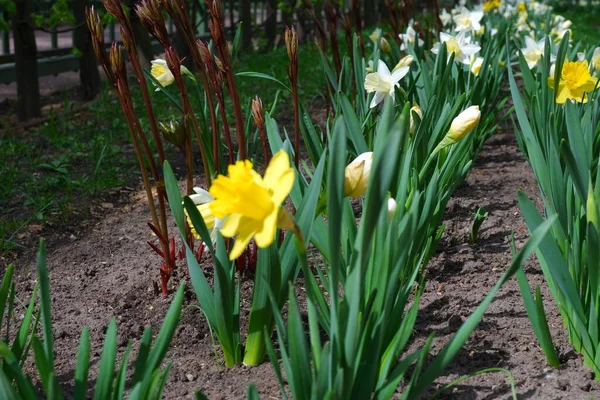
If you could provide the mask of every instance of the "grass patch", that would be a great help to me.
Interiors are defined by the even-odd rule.
[[[584,7],[576,5],[559,3],[560,4],[554,4],[554,11],[558,14],[563,16],[567,19],[572,21],[571,29],[572,31],[574,42],[581,41],[588,46],[595,47],[600,45],[600,7],[596,6]]]

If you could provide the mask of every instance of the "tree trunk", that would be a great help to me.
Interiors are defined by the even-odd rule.
[[[270,51],[274,46],[277,34],[277,17],[278,9],[276,0],[267,0],[266,5],[267,13],[267,17],[264,23],[265,25],[265,30],[266,38],[267,42],[266,51]]]
[[[14,36],[15,62],[18,100],[17,105],[17,113],[18,119],[22,121],[32,118],[41,116],[41,111],[39,87],[37,59],[37,49],[35,35],[31,24],[30,15],[32,11],[29,0],[15,0],[16,11],[12,18],[12,29]]]
[[[96,57],[92,45],[90,32],[85,21],[85,8],[89,5],[89,0],[79,0],[72,3],[74,17],[76,22],[76,26],[73,39],[75,48],[80,52],[79,59],[79,72],[82,96],[84,100],[91,100],[99,93],[101,86],[101,82]]]
[[[364,13],[364,27],[366,28],[370,28],[376,24],[378,19],[376,3],[374,2],[371,4],[366,4],[365,2]]]
[[[239,0],[240,8],[240,19],[242,22],[242,32],[241,45],[240,49],[244,52],[250,52],[252,49],[252,29],[253,23],[251,7],[251,0]]]

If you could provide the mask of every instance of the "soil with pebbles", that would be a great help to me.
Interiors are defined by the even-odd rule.
[[[58,377],[68,390],[72,387],[77,347],[82,328],[89,325],[92,345],[91,368],[92,384],[97,370],[104,333],[111,317],[117,318],[120,351],[132,340],[134,355],[145,325],[151,325],[157,332],[172,298],[172,293],[165,298],[155,292],[159,260],[145,243],[152,238],[147,227],[149,213],[142,191],[115,191],[109,202],[89,205],[93,219],[84,227],[45,228],[39,233],[47,239]],[[516,201],[517,190],[522,189],[539,202],[537,185],[531,170],[518,149],[513,135],[498,133],[487,142],[466,182],[459,187],[447,206],[446,229],[437,252],[428,268],[428,278],[411,346],[414,351],[432,331],[436,334],[433,350],[438,351],[490,290],[510,263],[509,236],[514,231],[517,245],[523,245],[528,233]],[[600,395],[600,384],[594,381],[590,370],[582,365],[582,358],[573,352],[560,318],[535,259],[527,261],[526,270],[531,285],[541,284],[551,331],[563,365],[558,370],[548,367],[530,326],[516,282],[513,278],[502,288],[475,332],[430,393],[461,376],[489,368],[504,368],[513,374],[519,398],[554,399],[586,399]],[[196,307],[187,307],[183,313],[166,360],[174,364],[164,393],[167,399],[193,398],[194,389],[200,389],[212,399],[244,399],[247,383],[255,383],[263,398],[280,398],[279,388],[271,366],[224,368],[221,361],[215,361],[215,350],[207,324],[201,312]],[[442,393],[441,398],[472,399],[508,398],[511,394],[507,376],[501,373],[486,373],[471,378]],[[33,253],[23,253],[16,260],[16,279],[21,295],[32,290],[35,278],[35,258]],[[481,205],[490,212],[473,247],[467,244],[474,213]],[[251,279],[246,277],[242,286],[242,325],[246,324],[251,291]],[[186,275],[183,264],[169,283],[173,290]],[[184,298],[186,306],[198,303],[189,284]]]

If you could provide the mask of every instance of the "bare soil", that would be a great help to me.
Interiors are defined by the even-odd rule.
[[[123,351],[129,340],[136,342],[141,338],[144,326],[151,325],[157,332],[172,298],[172,294],[164,298],[155,292],[159,260],[146,243],[151,237],[146,223],[150,218],[142,190],[113,192],[110,203],[89,204],[91,219],[86,226],[44,227],[40,234],[47,239],[52,295],[57,372],[65,386],[72,385],[77,347],[82,328],[89,325],[92,345],[91,377],[96,373],[103,337],[110,318],[117,317],[120,347]],[[508,237],[514,231],[517,244],[522,245],[529,235],[516,202],[517,189],[522,189],[539,202],[534,176],[519,151],[512,133],[498,133],[487,142],[468,179],[456,192],[447,207],[446,230],[437,252],[428,269],[428,280],[414,334],[412,349],[417,349],[431,332],[435,332],[434,352],[442,347],[494,285],[511,261]],[[519,399],[581,399],[600,396],[600,385],[572,350],[558,312],[547,290],[536,262],[532,257],[527,264],[526,272],[532,285],[541,284],[550,327],[563,364],[559,369],[549,369],[528,321],[516,282],[512,279],[499,293],[477,330],[430,393],[461,376],[487,368],[505,368],[513,374]],[[281,398],[279,388],[270,363],[251,368],[240,366],[227,370],[218,358],[205,318],[196,307],[187,307],[183,314],[166,360],[174,364],[165,391],[167,399],[192,398],[195,389],[200,389],[212,399],[244,399],[247,383],[254,382],[263,398]],[[469,399],[509,398],[511,394],[507,376],[500,373],[486,373],[469,379],[441,394],[442,398]],[[16,280],[22,297],[33,289],[35,277],[35,253],[31,251],[20,254],[16,261]],[[490,212],[473,247],[467,244],[475,210],[482,205]],[[250,279],[245,278],[241,309],[248,310]],[[173,291],[186,275],[183,266],[169,282]],[[189,285],[186,291],[186,307],[198,304]],[[37,238],[24,238],[32,245]],[[247,314],[242,313],[242,324],[246,323]]]

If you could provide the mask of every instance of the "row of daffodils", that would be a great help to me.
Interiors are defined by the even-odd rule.
[[[536,176],[544,206],[543,217],[524,192],[518,194],[519,204],[528,226],[532,231],[546,219],[555,219],[549,235],[541,244],[537,252],[537,257],[574,349],[583,356],[583,361],[593,372],[596,379],[600,379],[600,339],[599,335],[600,267],[600,227],[598,217],[600,209],[599,139],[600,127],[600,47],[587,48],[580,43],[573,43],[570,31],[571,22],[558,15],[550,16],[538,12],[539,6],[523,8],[520,12],[523,28],[519,30],[525,45],[513,59],[513,68],[508,75],[518,123],[517,139]],[[521,273],[517,275],[532,327],[550,364],[557,367],[559,363],[539,294],[531,295],[525,274]]]
[[[119,97],[140,164],[152,216],[151,227],[159,243],[150,246],[162,259],[160,274],[164,294],[168,292],[170,275],[178,259],[186,259],[191,283],[204,316],[198,323],[210,325],[226,367],[261,364],[269,356],[284,398],[305,399],[419,398],[445,369],[470,336],[501,286],[516,273],[534,329],[551,363],[554,355],[542,309],[529,291],[521,265],[535,250],[577,350],[583,353],[587,364],[597,370],[599,280],[600,190],[598,125],[600,117],[597,86],[598,52],[591,49],[579,54],[569,48],[569,22],[554,16],[544,4],[491,0],[470,9],[462,5],[440,13],[442,31],[422,29],[425,20],[393,35],[378,29],[365,42],[345,24],[348,52],[341,58],[336,36],[321,30],[318,42],[326,84],[325,96],[330,116],[325,126],[315,125],[298,95],[298,40],[293,29],[286,30],[289,86],[261,72],[232,73],[238,40],[230,48],[225,38],[219,1],[208,1],[212,43],[196,41],[184,0],[145,0],[133,11],[165,48],[165,60],[155,61],[150,72],[141,70],[128,13],[117,0],[105,0],[106,10],[120,21],[124,45],[142,89],[143,106],[149,123],[142,126],[132,103],[122,49],[115,43],[107,54],[100,18],[92,9],[87,16],[97,57]],[[519,199],[532,234],[499,281],[437,355],[430,355],[433,335],[417,351],[408,351],[430,260],[443,233],[443,210],[456,187],[465,179],[484,143],[510,110],[504,89],[508,73],[520,127],[519,142],[540,181],[547,217],[545,222],[523,194]],[[109,325],[94,396],[122,398],[127,389],[133,398],[161,398],[169,368],[159,369],[182,308],[183,285],[152,348],[152,331],[145,332],[133,373],[127,373],[127,356],[115,376],[116,322]],[[276,81],[292,100],[284,109],[294,115],[294,129],[281,130],[271,113],[265,112],[258,97],[246,111],[236,89],[236,80],[261,78]],[[44,344],[34,341],[43,390],[51,398],[59,386],[54,374],[48,296],[43,306]],[[8,398],[27,398],[34,389],[17,367],[28,351],[9,357],[7,345],[2,356],[10,362],[0,376]],[[184,69],[164,27],[167,13],[189,47],[196,74]],[[165,95],[183,115],[177,122],[157,123],[151,97]],[[83,333],[74,391],[86,395],[90,339]],[[168,146],[179,149],[186,159],[184,196],[163,149]],[[255,269],[251,299],[241,299],[241,270]],[[204,187],[195,186],[193,148],[197,146],[204,171]],[[167,216],[173,216],[182,240],[169,235]],[[45,262],[40,254],[40,282],[45,282]],[[513,70],[518,72],[525,100],[521,99]],[[247,398],[258,399],[258,391],[251,385]],[[327,8],[328,22],[336,20],[334,8]],[[305,308],[299,304],[298,291],[306,300]],[[244,122],[244,115],[253,117],[254,125]]]
[[[326,72],[328,93],[334,115],[324,129],[313,124],[301,106],[300,130],[308,156],[301,169],[292,167],[293,146],[268,112],[262,117],[272,156],[262,177],[248,160],[235,162],[207,188],[182,198],[169,165],[164,165],[169,202],[183,237],[188,223],[206,246],[214,272],[208,276],[191,247],[187,247],[187,259],[194,289],[206,318],[218,340],[227,366],[260,364],[267,353],[280,380],[282,395],[297,398],[392,398],[403,381],[405,398],[418,398],[452,360],[478,324],[496,292],[512,276],[545,236],[553,220],[540,225],[502,278],[440,354],[425,368],[433,337],[417,352],[406,352],[415,322],[429,261],[443,232],[442,216],[447,202],[457,185],[465,179],[485,140],[497,130],[498,116],[505,115],[507,96],[501,95],[508,67],[520,45],[497,32],[526,32],[518,25],[524,11],[518,6],[508,9],[499,4],[472,10],[462,7],[442,14],[446,31],[438,32],[439,42],[431,43],[411,25],[393,41],[379,29],[373,32],[365,57],[356,38],[350,44],[349,55],[341,61],[339,70],[323,50],[321,62]],[[255,259],[256,270],[247,330],[242,332],[239,317],[239,278],[235,271],[241,260]],[[300,274],[307,298],[308,330],[304,325],[296,293]],[[279,354],[272,343],[273,329],[277,337]],[[357,219],[354,209],[358,203],[363,208]],[[286,321],[280,314],[287,304]]]

